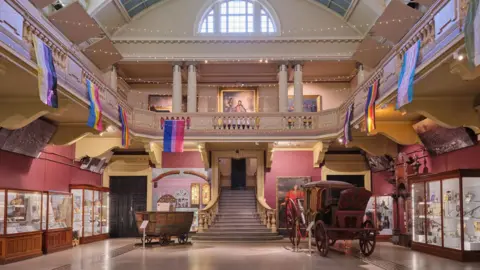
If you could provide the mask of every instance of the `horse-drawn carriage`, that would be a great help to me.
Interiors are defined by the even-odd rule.
[[[327,256],[330,246],[334,245],[337,240],[359,240],[360,250],[364,256],[368,256],[372,254],[374,250],[376,242],[376,231],[373,224],[370,220],[365,220],[365,210],[372,193],[364,188],[359,188],[345,182],[335,181],[319,181],[306,184],[303,186],[306,195],[306,199],[288,199],[286,206],[286,221],[289,237],[293,245],[297,247],[303,234],[311,233],[315,240],[318,250],[322,256]],[[310,232],[307,231],[307,225],[313,222],[313,226]]]

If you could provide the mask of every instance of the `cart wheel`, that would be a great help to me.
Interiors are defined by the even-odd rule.
[[[187,243],[188,239],[188,233],[187,233],[180,235],[178,238],[178,242],[179,244],[183,244]]]
[[[301,236],[301,234],[299,228],[296,223],[297,219],[296,207],[295,206],[291,200],[288,200],[286,206],[286,226],[289,238],[293,246],[298,246],[300,242]],[[296,245],[295,242],[295,238],[298,238],[296,240]],[[295,237],[295,233],[297,233],[297,236]]]
[[[326,257],[328,253],[329,249],[329,244],[328,246],[329,241],[327,231],[324,222],[320,220],[316,222],[315,229],[315,239],[317,247],[318,250],[321,256]]]
[[[367,257],[371,255],[373,252],[375,248],[376,242],[376,234],[375,229],[372,222],[369,219],[362,224],[362,228],[369,229],[364,231],[360,239],[359,240],[360,249],[363,255]]]
[[[336,240],[329,239],[329,246],[334,246],[336,242]]]
[[[160,244],[161,246],[165,246],[170,244],[170,238],[166,235],[162,235],[159,239]]]

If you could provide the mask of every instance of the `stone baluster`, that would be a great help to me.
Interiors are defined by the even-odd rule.
[[[277,210],[275,210],[271,212],[271,225],[270,227],[273,233],[276,233],[277,232],[276,217],[276,213],[275,211]]]
[[[266,216],[266,226],[269,230],[271,227],[271,219],[270,214],[269,216],[267,210],[264,210],[266,213],[267,211]]]
[[[204,232],[204,228],[203,213],[200,213],[199,220],[198,232]]]

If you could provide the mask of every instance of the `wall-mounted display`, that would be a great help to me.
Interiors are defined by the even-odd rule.
[[[172,104],[173,100],[171,95],[149,95],[148,98],[148,107],[150,111],[167,113],[172,112]],[[187,104],[187,96],[183,96],[182,99],[182,112],[186,112]]]
[[[278,229],[286,229],[285,217],[286,211],[286,199],[304,199],[304,192],[302,186],[307,183],[311,181],[311,177],[278,177],[276,184],[276,194],[277,202],[276,209],[278,209],[277,214]]]
[[[322,110],[321,101],[321,96],[319,95],[304,95],[303,98],[303,112],[318,112]],[[294,96],[289,96],[288,99],[288,110],[289,112],[293,112],[295,111],[294,104]]]
[[[49,253],[62,250],[67,249],[72,247],[72,207],[73,209],[72,200],[73,194],[69,193],[48,191],[43,193],[42,214],[46,219],[44,223],[42,220],[42,229],[45,230],[44,234],[43,249],[44,253]]]
[[[192,183],[191,186],[191,207],[199,207],[200,203],[200,184],[196,183]]]
[[[1,223],[0,242],[3,247],[0,253],[0,264],[21,260],[42,255],[42,194],[40,191],[18,190],[9,189],[7,190],[0,190],[0,213],[2,214],[0,218]],[[21,251],[14,247],[22,247]],[[4,244],[8,242],[8,246]]]
[[[210,185],[208,184],[202,184],[202,205],[206,206],[210,201]]]
[[[219,112],[246,113],[252,113],[258,111],[257,104],[257,89],[220,89],[219,98]]]
[[[87,185],[71,185],[70,189],[73,196],[73,239],[78,239],[81,244],[107,239],[109,231],[109,189],[107,188]]]
[[[458,170],[444,173],[416,176],[410,178],[412,199],[412,231],[413,239],[412,248],[418,250],[457,260],[464,261],[480,260],[480,227],[480,200],[476,197],[480,192],[480,170]]]

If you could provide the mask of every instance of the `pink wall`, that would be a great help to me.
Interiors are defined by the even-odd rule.
[[[170,153],[162,152],[162,167],[165,168],[203,168],[204,166],[201,157],[200,152],[194,151],[189,151],[181,153]]]
[[[39,158],[33,158],[5,151],[0,151],[0,188],[15,188],[47,191],[45,190],[64,191],[69,191],[69,184],[82,184],[101,185],[102,175],[78,169],[78,164],[74,162],[75,147],[73,146],[47,146],[43,151]]]
[[[265,173],[265,198],[270,207],[276,208],[276,182],[277,177],[296,176],[308,176],[312,177],[312,181],[321,181],[321,168],[313,168],[313,155],[312,151],[278,151],[273,153],[273,160],[270,172]]]

